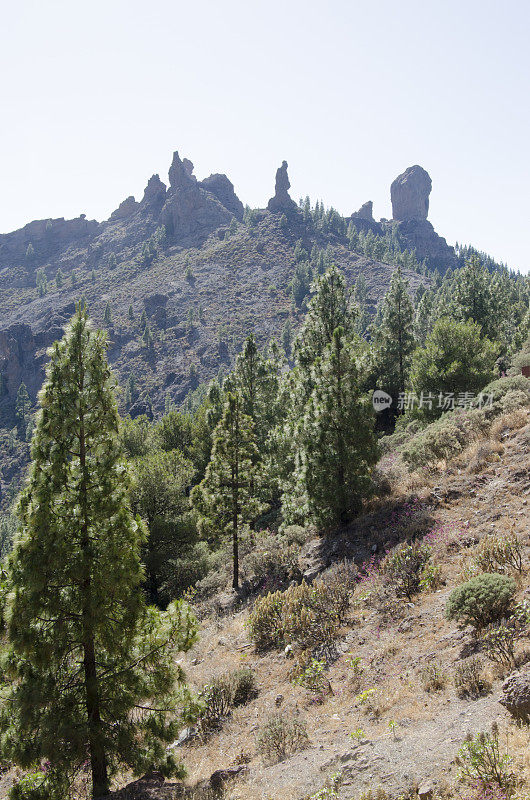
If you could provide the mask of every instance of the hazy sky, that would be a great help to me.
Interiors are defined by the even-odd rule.
[[[270,0],[266,2],[145,0],[19,0],[3,3],[0,51],[2,118],[0,129],[0,231],[7,232],[37,218],[80,215],[103,220],[130,193],[140,198],[149,176],[157,171],[165,182],[173,150],[192,159],[199,179],[213,172],[226,172],[243,202],[263,207],[272,193],[276,167],[287,159],[294,199],[308,194],[348,214],[372,198],[375,218],[391,216],[389,187],[393,178],[414,163],[427,168],[433,180],[430,220],[447,241],[471,243],[524,272],[530,269],[528,220],[530,175],[529,31],[530,5],[524,0],[376,0]]]

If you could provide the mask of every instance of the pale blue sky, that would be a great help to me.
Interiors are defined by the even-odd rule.
[[[3,119],[0,131],[0,232],[12,230],[35,218],[79,215],[102,220],[130,193],[139,198],[150,175],[157,171],[165,182],[173,149],[193,160],[198,177],[225,171],[243,202],[263,207],[272,192],[275,170],[283,158],[288,159],[293,198],[308,194],[348,214],[372,198],[375,217],[391,217],[389,186],[394,177],[415,162],[427,168],[433,180],[430,220],[447,241],[472,243],[515,268],[529,271],[528,189],[530,185],[529,4],[520,0],[421,0],[345,0],[244,2],[237,0],[185,2],[146,0],[20,0],[3,4],[0,56]]]

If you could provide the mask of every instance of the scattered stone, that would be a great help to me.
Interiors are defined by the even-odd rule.
[[[418,796],[419,800],[431,800],[434,796],[434,788],[430,782],[425,782],[420,785],[418,789]]]

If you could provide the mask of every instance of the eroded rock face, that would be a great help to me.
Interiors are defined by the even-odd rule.
[[[182,238],[206,235],[217,228],[230,222],[232,214],[228,209],[224,207],[214,194],[202,188],[193,175],[193,164],[187,159],[181,161],[179,154],[175,151],[169,173],[170,187],[160,217],[160,222],[165,225],[168,235],[178,238]]]
[[[166,186],[160,179],[159,174],[154,174],[149,180],[144,191],[144,195],[140,204],[142,206],[162,206],[165,200],[166,194]]]
[[[139,202],[138,204],[133,196],[129,196],[121,203],[115,211],[113,211],[110,217],[111,220],[115,220],[126,219],[133,215],[137,211],[139,207]]]
[[[502,693],[499,702],[515,717],[522,720],[530,721],[530,672],[526,672],[512,675],[507,678],[502,687]]]
[[[234,186],[225,174],[212,174],[200,183],[201,187],[215,195],[225,208],[229,210],[238,220],[242,220],[243,216],[244,208],[242,203],[237,196],[234,190]]]
[[[26,264],[25,257],[29,243],[34,249],[35,256],[32,263],[27,265],[28,269],[35,269],[40,263],[71,244],[90,240],[100,230],[100,224],[94,220],[87,220],[83,214],[76,218],[68,220],[63,218],[36,220],[29,223],[22,228],[10,233],[0,235],[0,265]]]
[[[269,201],[267,206],[268,210],[275,213],[289,211],[297,208],[296,204],[291,198],[288,192],[290,185],[287,169],[288,165],[284,159],[281,166],[277,169],[275,183],[275,195]]]
[[[359,210],[351,214],[351,220],[363,220],[372,222],[374,221],[373,214],[373,201],[368,201],[363,204]]]
[[[421,166],[413,165],[395,179],[391,185],[391,196],[393,220],[427,220],[429,205],[429,197],[433,183],[428,173]]]

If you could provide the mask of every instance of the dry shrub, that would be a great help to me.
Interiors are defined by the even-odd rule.
[[[415,541],[401,544],[397,546],[385,556],[381,564],[381,570],[393,584],[397,596],[405,597],[409,599],[420,590],[424,570],[432,555],[431,548],[423,543]]]
[[[311,651],[329,647],[338,634],[340,626],[344,620],[350,603],[350,589],[338,579],[340,570],[326,581],[320,580],[309,586],[305,581],[298,585],[291,586],[284,592],[275,592],[257,600],[247,622],[249,635],[258,650],[270,648],[279,648],[288,644],[296,645],[301,651]]]
[[[479,569],[484,572],[496,572],[505,573],[508,567],[522,573],[523,567],[523,545],[516,533],[512,530],[505,533],[497,532],[485,535],[480,542],[475,553],[474,559]]]
[[[504,414],[502,416],[495,420],[491,427],[491,437],[494,439],[500,440],[503,434],[512,430],[518,430],[526,425],[528,421],[528,413],[526,408],[515,408],[515,409]],[[511,392],[505,399],[509,400]]]
[[[220,728],[223,720],[228,716],[233,708],[245,704],[255,697],[257,693],[255,673],[249,668],[245,667],[224,674],[213,679],[202,687],[198,694],[199,710],[197,725],[199,735],[203,740],[212,732]]]
[[[499,459],[504,450],[503,446],[499,442],[494,439],[490,439],[476,444],[464,453],[461,460],[467,462],[466,472],[471,473],[475,473],[479,472],[484,468],[486,464]]]
[[[421,670],[420,677],[423,687],[426,692],[439,691],[444,689],[447,683],[447,675],[443,668],[442,663],[435,661],[429,664]]]
[[[271,716],[258,732],[256,744],[257,750],[267,763],[277,763],[282,761],[297,752],[306,748],[309,743],[309,739],[304,721],[297,718],[287,719],[281,714],[276,714]]]
[[[459,663],[455,668],[453,676],[453,681],[459,697],[466,698],[476,699],[490,692],[492,687],[491,681],[487,674],[483,660],[476,655]]]

